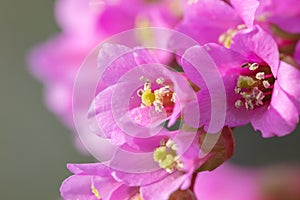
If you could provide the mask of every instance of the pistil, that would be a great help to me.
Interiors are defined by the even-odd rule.
[[[161,87],[155,90],[152,90],[151,82],[148,78],[144,77],[141,77],[140,80],[144,82],[144,88],[137,91],[137,95],[142,98],[141,99],[142,103],[141,104],[142,107],[153,106],[154,106],[156,112],[162,112],[164,108],[167,112],[172,112],[175,103],[176,95],[171,89],[170,85],[166,85],[163,77],[160,77],[155,80],[156,84],[161,85]]]

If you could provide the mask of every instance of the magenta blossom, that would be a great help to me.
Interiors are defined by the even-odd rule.
[[[284,1],[276,0],[261,0],[259,1],[260,5],[256,13],[256,17],[258,21],[261,21],[262,23],[267,22],[271,24],[273,24],[277,26],[281,29],[289,33],[300,33],[300,29],[298,25],[300,21],[300,6],[298,1],[296,0],[287,0],[283,2]]]
[[[178,131],[172,133],[167,137],[160,141],[148,141],[154,145],[153,149],[147,153],[134,150],[128,147],[116,150],[113,158],[102,163],[86,164],[69,164],[68,168],[74,175],[66,179],[63,183],[60,189],[63,199],[131,199],[133,200],[141,198],[145,200],[168,199],[172,196],[187,196],[194,200],[194,195],[192,191],[194,183],[195,170],[201,171],[215,168],[217,163],[220,164],[220,158],[223,162],[228,159],[228,155],[222,154],[218,149],[222,149],[226,148],[226,152],[232,152],[233,148],[231,129],[224,128],[215,149],[210,153],[205,156],[200,157],[202,151],[199,147],[205,133],[201,131],[196,132],[198,133]],[[148,142],[144,141],[144,146]]]
[[[184,16],[182,21],[178,25],[176,29],[181,32],[191,37],[201,44],[204,44],[208,42],[218,42],[220,36],[228,30],[234,28],[243,23],[241,19],[232,7],[226,3],[222,1],[218,0],[204,0],[200,1],[190,1],[193,3],[187,3],[184,10]]]
[[[80,83],[86,88],[80,91],[75,102],[72,102],[74,85],[76,81],[76,75],[82,63],[94,47],[107,38],[117,33],[134,28],[139,28],[151,26],[164,27],[172,28],[181,17],[181,13],[179,4],[169,4],[169,0],[151,3],[146,1],[137,0],[124,3],[121,1],[108,2],[100,5],[95,1],[76,0],[78,1],[66,0],[57,0],[55,11],[57,21],[63,31],[45,43],[39,45],[30,52],[29,59],[29,63],[32,74],[40,80],[44,85],[45,89],[44,91],[45,101],[49,109],[59,117],[71,130],[75,132],[75,128],[73,118],[74,112],[79,112],[83,115],[87,112],[87,108],[92,99],[86,98],[86,91],[91,91],[96,87],[91,80],[97,80],[96,74],[91,70],[85,72],[85,80]],[[86,151],[76,134],[75,139],[77,147],[84,152]],[[138,36],[138,39],[145,40],[144,34]],[[76,106],[76,111],[72,110]],[[86,122],[79,122],[82,124]]]
[[[172,71],[163,65],[159,64],[149,53],[146,49],[140,48],[131,49],[125,46],[113,44],[104,44],[100,50],[98,57],[98,67],[100,71],[101,81],[105,86],[97,95],[90,108],[89,117],[97,122],[93,125],[97,135],[111,139],[112,143],[119,146],[125,143],[129,144],[135,138],[146,138],[148,141],[150,137],[157,135],[161,138],[162,124],[169,120],[169,122],[165,125],[172,126],[180,116],[180,114],[185,115],[185,121],[196,128],[198,117],[197,107],[190,108],[189,105],[196,101],[196,97],[192,89],[184,76],[177,72]]]
[[[120,163],[127,167],[129,163],[133,166],[144,165],[145,169],[149,167],[149,160],[155,164],[159,165],[161,169],[157,168],[155,171],[149,172],[139,172],[131,173],[110,167],[106,167],[104,164],[98,163],[94,164],[68,165],[69,170],[75,174],[64,181],[61,187],[61,193],[64,199],[74,199],[78,198],[83,199],[130,199],[130,198],[138,195],[142,196],[144,200],[167,199],[174,192],[180,188],[184,190],[189,188],[192,174],[196,167],[199,167],[201,163],[198,157],[199,153],[199,147],[197,144],[197,138],[194,137],[194,134],[185,133],[181,133],[179,137],[171,140],[166,140],[166,144],[156,145],[158,146],[154,151],[151,156],[142,160],[134,160],[127,157],[126,161],[124,161],[124,154],[116,153],[114,159],[110,161],[110,166],[114,166],[114,162]],[[161,187],[167,183],[168,187]],[[192,146],[189,140],[193,140]],[[176,155],[183,153],[180,157]],[[189,146],[187,151],[185,148]]]
[[[61,187],[61,194],[66,199],[86,198],[87,199],[113,199],[118,197],[118,199],[131,199],[128,197],[140,197],[145,200],[168,199],[173,195],[186,195],[193,198],[192,187],[194,179],[192,177],[196,177],[195,171],[207,163],[211,166],[212,162],[208,162],[215,154],[215,152],[204,157],[199,157],[201,151],[199,141],[201,140],[200,136],[204,134],[202,130],[197,133],[180,131],[172,134],[161,141],[150,141],[156,146],[147,155],[142,152],[133,151],[129,148],[119,149],[114,153],[114,157],[110,160],[103,163],[87,164],[69,164],[68,169],[75,174],[64,181]],[[222,142],[232,144],[231,130],[224,127],[220,141],[216,145],[223,145]],[[215,156],[220,159],[222,155]],[[216,148],[222,148],[223,146],[219,146]],[[131,150],[132,155],[128,154]],[[182,193],[179,191],[187,191]],[[131,170],[138,170],[134,172]]]
[[[273,36],[283,52],[285,53],[292,54],[293,48],[296,41],[300,39],[298,33],[300,17],[298,3],[296,3],[297,0],[282,1],[278,0],[232,0],[227,3],[225,1],[213,0],[205,0],[201,1],[187,1],[185,7],[183,20],[177,25],[177,30],[191,37],[201,44],[209,43],[210,42],[219,43],[229,48],[233,36],[238,31],[245,28],[252,28],[255,24],[259,25]],[[175,45],[173,48],[178,49]]]
[[[62,32],[45,43],[38,46],[30,53],[29,60],[30,70],[45,86],[45,100],[50,110],[56,114],[64,123],[72,129],[74,129],[73,121],[72,98],[73,86],[76,80],[76,74],[85,58],[95,46],[105,39],[117,33],[134,28],[139,28],[152,26],[172,28],[181,17],[180,2],[170,4],[169,0],[151,2],[140,0],[136,0],[124,3],[123,1],[109,1],[100,3],[96,1],[74,0],[57,0],[55,11],[57,21],[61,28]],[[82,98],[76,106],[85,109],[84,105],[92,100],[85,98],[84,90],[82,92]],[[85,83],[87,88],[94,87],[94,85],[89,85],[91,79],[96,78],[93,74],[87,73],[87,78]],[[142,40],[146,38],[143,34],[137,37]]]
[[[214,44],[208,44],[203,47],[197,46],[190,48],[183,57],[193,61],[192,65],[199,65],[203,62],[207,63],[207,68],[217,66],[223,79],[227,95],[227,102],[226,125],[233,127],[243,125],[251,122],[254,128],[261,131],[264,137],[281,136],[288,134],[294,130],[299,120],[299,102],[300,92],[296,88],[300,88],[300,71],[293,66],[279,60],[279,56],[276,44],[272,37],[256,25],[253,29],[247,29],[239,31],[232,39],[232,44],[230,49]],[[205,109],[210,105],[210,91],[207,90],[200,74],[195,74],[195,71],[190,64],[185,64],[183,67],[186,74],[193,82],[201,88],[198,97],[200,108],[200,113],[202,110],[202,122],[205,126],[210,120],[210,112]],[[208,64],[206,60],[211,60]]]
[[[295,46],[297,42],[300,38],[299,34],[300,30],[298,25],[300,21],[300,8],[299,4],[297,0],[289,0],[285,1],[275,0],[259,0],[261,1],[253,0],[244,1],[236,0],[231,0],[232,5],[233,5],[245,23],[249,19],[249,15],[252,18],[254,23],[259,25],[267,32],[272,35],[278,45],[280,53],[282,53],[282,56],[292,56],[294,51]],[[248,8],[252,5],[259,5],[257,9],[253,10],[254,12],[249,12]],[[255,19],[253,16],[255,12]]]

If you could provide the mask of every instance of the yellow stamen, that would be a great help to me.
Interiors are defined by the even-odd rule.
[[[97,197],[95,198],[100,199],[101,197],[100,193],[99,192],[94,186],[94,184],[92,184],[91,187],[92,193]]]
[[[158,163],[160,168],[165,169],[166,171],[171,173],[172,172],[177,169],[181,169],[182,165],[176,153],[176,144],[172,143],[174,142],[170,140],[165,144],[155,149],[155,150],[153,154],[154,161]]]
[[[243,25],[238,25],[240,26],[236,26],[238,27],[234,29],[228,29],[226,32],[219,36],[219,42],[224,45],[224,46],[228,48],[230,47],[233,36],[240,30],[245,28],[245,26]]]
[[[153,32],[150,27],[151,27],[151,23],[149,18],[146,16],[142,15],[138,15],[136,18],[135,27],[139,29],[137,30],[136,31],[136,35],[139,40],[143,43],[143,46],[147,46],[155,44],[154,43],[154,36]]]
[[[142,103],[146,106],[151,106],[155,100],[155,96],[154,93],[151,92],[151,90],[145,90],[142,95],[141,100],[142,98]]]

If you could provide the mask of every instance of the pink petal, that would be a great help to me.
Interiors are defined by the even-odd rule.
[[[194,188],[195,193],[198,199],[213,200],[220,200],[218,199],[227,200],[253,200],[260,199],[260,193],[259,189],[257,185],[257,181],[259,174],[256,174],[256,172],[247,169],[239,168],[235,166],[227,164],[223,164],[223,165],[216,169],[210,172],[209,171],[198,173]]]
[[[237,51],[248,59],[248,61],[261,63],[260,62],[264,61],[271,67],[272,73],[276,76],[278,71],[279,63],[279,55],[277,45],[272,36],[263,30],[259,26],[255,26],[251,29],[242,30],[235,34],[236,35],[232,38],[231,49]]]
[[[295,129],[297,124],[299,121],[299,116],[297,108],[294,103],[280,87],[278,82],[275,82],[274,88],[273,90],[271,102],[267,110],[262,114],[258,115],[253,118],[251,122],[254,129],[262,132],[263,137],[282,136],[286,135],[290,133]]]
[[[116,172],[114,175],[114,176],[117,180],[121,181],[127,185],[132,186],[142,186],[151,184],[161,180],[170,175],[164,170],[160,169],[160,170],[152,172],[144,173],[128,173],[120,171],[116,171]]]
[[[280,65],[277,78],[278,83],[281,89],[287,93],[290,97],[300,102],[300,89],[299,91],[300,85],[300,68],[293,66],[284,62],[280,62]]]
[[[231,4],[235,9],[240,17],[241,17],[248,28],[252,28],[254,22],[255,16],[256,11],[259,5],[259,1],[255,0],[231,0],[230,2]]]
[[[204,47],[198,46],[194,46],[187,50],[183,55],[183,59],[190,63],[193,68],[188,65],[184,65],[183,67],[188,78],[192,78],[190,79],[197,84],[205,83],[205,84],[208,89],[211,99],[213,99],[211,107],[211,111],[212,115],[208,130],[211,133],[216,133],[223,128],[225,120],[226,110],[226,95],[225,88],[223,83],[222,76],[219,70],[211,56],[209,55],[209,51]]]
[[[187,175],[181,174],[180,172],[176,172],[176,173],[170,175],[158,182],[145,186],[141,187],[140,191],[143,198],[143,199],[152,200],[165,199],[169,199],[169,196],[174,192],[181,187],[185,180],[191,178]]]
[[[72,200],[76,199],[89,200],[97,200],[96,196],[92,193],[91,187],[92,181],[92,176],[87,176],[89,175],[84,176],[80,176],[74,175],[65,180],[62,184],[60,189],[61,195],[65,200]]]
[[[138,187],[129,187],[123,184],[120,186],[112,192],[110,196],[110,200],[123,199],[129,199],[138,193],[139,191]]]
[[[100,77],[102,77],[104,82],[108,84],[114,84],[124,75],[132,69],[140,65],[144,64],[157,63],[149,54],[145,49],[141,48],[132,49],[123,45],[105,43],[101,48],[98,55],[97,61],[98,65],[98,69],[100,70]]]
[[[300,67],[300,42],[298,42],[295,49],[294,57]]]
[[[109,177],[111,173],[111,171],[108,167],[101,163],[93,163],[89,164],[68,164],[67,167],[71,172],[77,175],[95,175],[105,177]]]
[[[233,28],[242,23],[242,22],[231,6],[226,3],[222,1],[216,0],[202,0],[187,6],[186,7],[183,21],[178,25],[177,30],[191,37],[201,44],[204,44],[209,42],[213,42],[218,43],[218,39],[220,35],[226,32],[229,28]]]

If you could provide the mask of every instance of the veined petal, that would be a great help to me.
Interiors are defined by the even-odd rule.
[[[233,28],[242,23],[241,19],[239,17],[235,12],[233,8],[226,3],[222,1],[216,0],[201,0],[187,5],[184,13],[185,13],[183,21],[178,25],[177,30],[191,37],[199,42],[199,44],[204,44],[210,42],[214,42],[218,43],[219,36],[227,31],[228,29]]]
[[[98,55],[97,61],[101,76],[104,82],[108,84],[114,84],[127,72],[136,67],[142,64],[157,63],[148,53],[144,48],[138,48],[132,49],[128,47],[123,45],[105,43],[101,48]]]
[[[256,62],[265,62],[269,65],[274,76],[276,77],[278,71],[279,63],[279,55],[277,45],[272,36],[263,30],[258,26],[254,26],[253,28],[249,29],[242,30],[236,33],[234,37],[232,38],[231,49],[238,52],[244,56],[249,60],[247,61]]]
[[[276,82],[273,90],[271,102],[267,110],[259,115],[253,117],[251,122],[254,129],[262,132],[262,137],[282,136],[286,135],[290,133],[295,129],[297,124],[299,121],[299,116],[297,108],[292,100],[288,96],[280,87],[279,83]]]
[[[284,62],[280,62],[280,65],[277,78],[278,83],[281,89],[285,92],[292,98],[300,102],[300,89],[299,91],[300,85],[300,68],[293,66]]]
[[[66,179],[62,184],[60,189],[61,195],[65,200],[72,200],[76,199],[89,200],[97,200],[97,198],[93,193],[91,189],[92,179],[93,176],[88,176],[90,175],[83,176],[73,175]]]
[[[241,17],[248,28],[252,28],[254,22],[255,16],[256,11],[259,6],[259,1],[257,0],[231,0],[230,2],[231,4],[235,9],[240,17]]]
[[[167,199],[169,199],[170,195],[178,189],[179,189],[186,179],[191,179],[190,175],[186,174],[183,174],[179,172],[175,172],[158,182],[145,186],[141,187],[140,191],[143,198],[143,199],[148,200]]]
[[[68,164],[67,167],[71,172],[77,175],[95,175],[105,177],[110,176],[111,172],[111,171],[108,167],[101,163],[92,163],[88,164]]]

